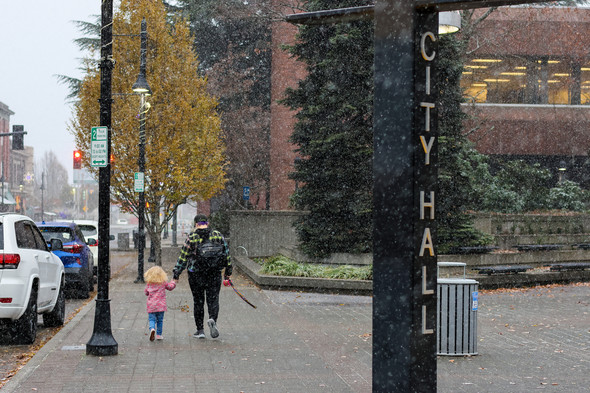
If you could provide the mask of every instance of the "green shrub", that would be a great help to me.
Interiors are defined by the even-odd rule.
[[[577,211],[582,211],[586,209],[585,201],[587,192],[580,188],[580,186],[576,183],[571,181],[565,180],[556,187],[550,189],[549,193],[548,202],[549,208],[554,209]]]
[[[328,266],[316,264],[300,263],[281,255],[277,255],[269,258],[256,260],[257,263],[262,263],[262,267],[260,273],[269,275],[301,277],[326,278],[335,279],[368,280],[372,280],[372,266],[365,266],[359,267],[347,265],[337,266]]]

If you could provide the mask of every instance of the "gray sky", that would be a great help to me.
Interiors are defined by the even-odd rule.
[[[72,116],[72,107],[66,103],[67,86],[59,84],[55,75],[60,74],[80,78],[82,73],[78,70],[82,54],[72,40],[82,36],[72,21],[79,20],[94,22],[101,9],[101,0],[0,0],[0,49],[1,53],[0,70],[0,101],[7,105],[15,113],[10,120],[10,125],[22,124],[28,133],[25,137],[25,145],[34,147],[36,163],[46,151],[53,150],[69,173],[70,184],[72,180],[72,153],[75,148],[73,136],[67,131],[67,124]]]

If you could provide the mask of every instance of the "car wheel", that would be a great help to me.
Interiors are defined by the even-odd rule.
[[[88,279],[88,286],[89,292],[93,292],[94,290],[94,276],[92,272],[93,271],[90,271]]]
[[[90,294],[87,285],[86,286],[83,282],[77,290],[77,294],[79,299],[86,299],[90,297]]]
[[[48,327],[52,327],[61,326],[64,324],[65,314],[65,293],[62,285],[61,284],[56,304],[53,310],[49,312],[43,314],[43,320],[44,326]]]
[[[81,280],[80,280],[76,289],[77,294],[79,299],[86,299],[90,297],[90,292],[92,287],[90,286],[89,281],[86,277],[81,277]]]
[[[25,312],[14,324],[12,333],[13,341],[17,344],[31,344],[35,341],[37,332],[37,292],[33,289],[30,296],[29,303]]]

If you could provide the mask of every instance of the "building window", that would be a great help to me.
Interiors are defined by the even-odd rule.
[[[590,105],[590,62],[582,64],[566,60],[547,58],[504,58],[485,57],[472,59],[466,63],[461,82],[464,95],[468,102],[483,103],[522,104]]]

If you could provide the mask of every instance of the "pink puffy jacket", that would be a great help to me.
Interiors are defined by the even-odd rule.
[[[165,290],[171,291],[176,287],[176,283],[173,281],[169,281],[171,282],[159,284],[147,283],[144,292],[148,296],[147,301],[147,313],[167,311],[166,299],[166,295]]]

